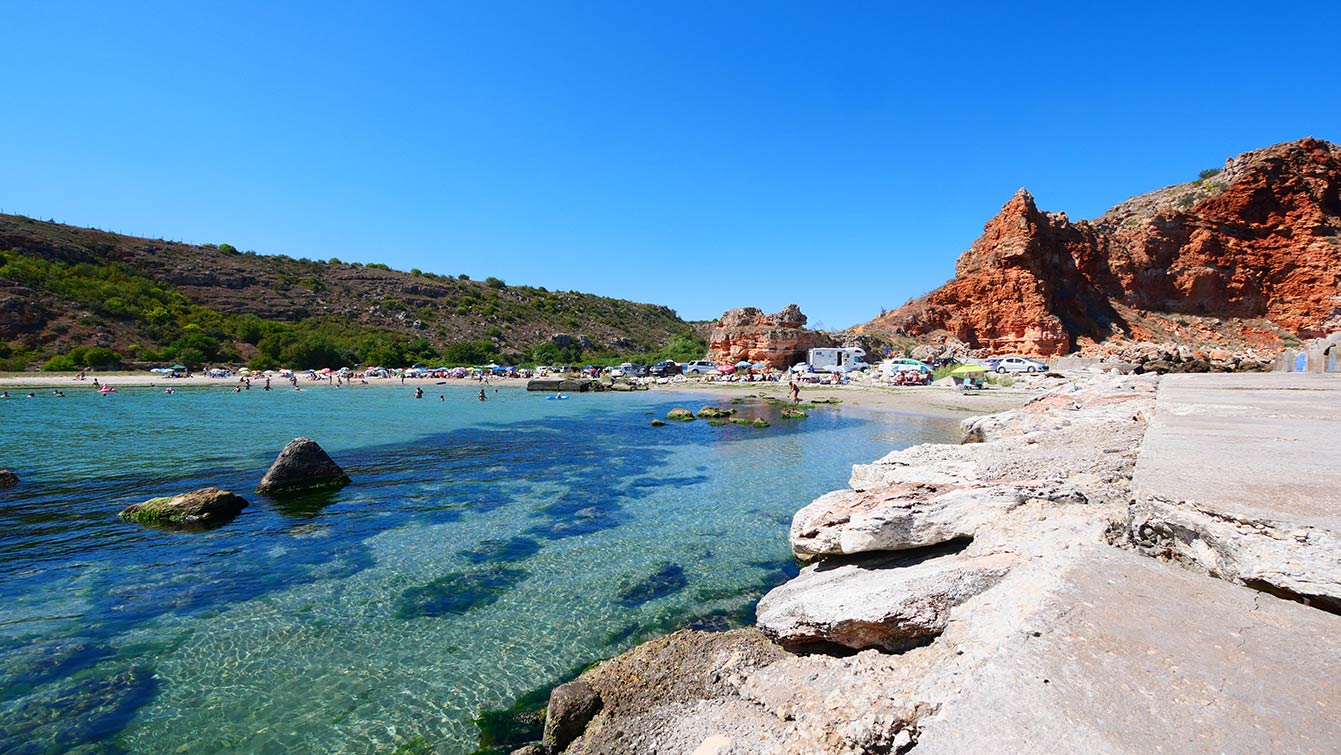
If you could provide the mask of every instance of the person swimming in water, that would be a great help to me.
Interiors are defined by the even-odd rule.
[[[421,399],[423,395],[422,387],[416,387],[414,393],[414,397],[417,399]]]
[[[478,394],[478,401],[486,401],[486,395],[485,391],[482,387]]]

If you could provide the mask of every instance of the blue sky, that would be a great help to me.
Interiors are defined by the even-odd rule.
[[[932,289],[953,276],[954,261],[1018,187],[1028,187],[1042,208],[1086,219],[1133,195],[1181,181],[1244,151],[1309,135],[1341,141],[1341,101],[1334,42],[1341,3],[955,4],[947,11],[933,3],[507,2],[469,3],[8,3],[0,59],[8,105],[0,122],[0,209],[78,225],[308,258],[354,260],[662,303],[691,319],[711,319],[727,308],[754,304],[772,312],[793,301],[823,327],[846,327]]]

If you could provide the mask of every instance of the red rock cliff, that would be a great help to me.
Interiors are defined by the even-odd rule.
[[[756,307],[745,307],[727,311],[717,322],[709,338],[709,359],[720,364],[733,364],[745,359],[753,363],[763,362],[774,368],[784,369],[805,360],[806,352],[812,348],[827,346],[831,343],[827,334],[803,329],[807,319],[796,304],[790,304],[779,312],[768,316]]]
[[[985,227],[984,233],[958,260],[955,278],[944,286],[858,329],[931,338],[953,336],[975,349],[1055,356],[1110,339],[1156,340],[1186,338],[1204,343],[1277,343],[1285,337],[1311,338],[1341,327],[1341,147],[1313,138],[1243,154],[1212,177],[1132,198],[1092,221],[1070,222],[1064,214],[1039,212],[1027,191],[1021,189]]]

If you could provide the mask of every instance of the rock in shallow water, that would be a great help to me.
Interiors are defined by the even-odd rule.
[[[119,515],[122,519],[143,523],[203,523],[224,521],[235,516],[248,506],[248,502],[243,498],[231,492],[215,488],[206,488],[172,497],[162,497],[131,505],[122,510]]]
[[[315,441],[307,438],[295,438],[282,450],[257,487],[257,493],[271,494],[323,489],[339,488],[349,484],[350,478]]]
[[[584,732],[588,724],[602,708],[601,697],[592,686],[583,681],[576,681],[556,687],[551,694],[548,703],[542,745],[548,752],[560,752]]]
[[[0,488],[5,488],[15,486],[19,481],[18,476],[10,470],[0,470]]]

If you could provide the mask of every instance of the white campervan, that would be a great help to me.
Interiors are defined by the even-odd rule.
[[[807,362],[812,370],[816,372],[842,373],[867,369],[870,366],[861,359],[867,354],[862,348],[813,348],[808,351]]]

